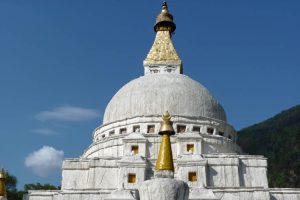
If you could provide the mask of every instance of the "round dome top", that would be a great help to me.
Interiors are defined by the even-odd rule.
[[[173,116],[175,115],[189,117],[204,117],[224,121],[226,122],[226,115],[223,108],[215,99],[206,88],[199,83],[184,75],[180,74],[150,74],[133,80],[121,88],[113,97],[106,108],[103,121],[103,124],[114,122],[116,121],[139,116],[143,116],[160,115],[166,111],[169,111]]]

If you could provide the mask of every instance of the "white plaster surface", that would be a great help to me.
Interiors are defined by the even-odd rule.
[[[189,200],[217,200],[220,198],[217,198],[211,189],[201,188],[193,188],[190,193],[189,196]]]
[[[300,189],[298,188],[271,188],[270,190],[271,200],[300,200]]]
[[[270,191],[259,188],[249,188],[251,189],[243,188],[235,188],[231,189],[221,189],[213,190],[215,195],[221,200],[270,200],[270,197],[269,192]]]
[[[106,197],[105,196],[104,200],[136,200],[136,198],[134,196],[133,192],[132,192],[128,190],[116,190],[114,191]]]
[[[147,158],[140,155],[125,155],[120,158],[112,157],[108,157],[88,159],[70,159],[65,161],[63,165],[63,172],[62,189],[74,190],[83,189],[97,189],[106,190],[104,189],[114,190],[118,188],[136,189],[141,182],[153,177],[154,167],[157,154],[159,147],[159,137],[144,137],[141,135],[134,137],[130,133],[131,137],[127,137],[126,142],[137,144],[147,144],[146,152]],[[266,171],[267,164],[265,158],[261,156],[254,156],[230,154],[196,154],[189,152],[178,156],[176,153],[178,138],[172,136],[174,153],[175,177],[185,181],[192,187],[198,187],[202,188],[207,186],[219,188],[244,187],[259,187],[268,188],[267,182]],[[127,177],[129,173],[135,173],[137,176],[137,184],[127,184]],[[196,182],[188,182],[188,172],[196,172],[198,178]],[[190,140],[183,137],[185,141]]]
[[[23,198],[23,200],[60,200],[58,196],[60,195],[58,195],[60,191],[55,191],[39,190],[30,190],[29,192],[28,190],[28,195],[24,195]]]
[[[182,156],[178,158],[177,163],[178,172],[177,173],[177,177],[181,180],[185,181],[187,183],[189,187],[194,187],[203,188],[207,186],[207,170],[206,172],[207,166],[207,160],[206,160],[200,155],[190,154],[186,154],[188,155],[182,155]],[[189,172],[195,172],[197,177],[197,181],[192,182],[188,180],[188,176]]]
[[[127,189],[137,189],[140,184],[145,180],[146,176],[146,172],[147,166],[146,162],[141,156],[137,155],[131,155],[133,156],[128,156],[124,157],[118,162],[119,164],[119,183],[118,187],[122,189],[124,188]],[[129,183],[128,180],[128,175],[130,174],[135,174],[136,176],[136,182],[134,183]]]
[[[157,178],[143,182],[139,189],[139,193],[140,197],[141,200],[188,200],[189,190],[188,186],[185,182],[169,178]]]
[[[124,150],[123,154],[124,156],[128,156],[132,154],[133,153],[131,148],[133,147],[131,146],[138,146],[138,155],[140,155],[144,157],[146,157],[146,144],[147,140],[146,139],[142,134],[138,133],[130,133],[130,134],[123,138],[124,147],[123,151]]]
[[[140,77],[130,82],[124,86],[116,93],[107,106],[105,112],[103,119],[104,124],[136,116],[160,115],[167,110],[174,115],[178,115],[194,117],[200,117],[200,116],[226,121],[226,116],[223,108],[204,86],[185,75],[177,74],[154,74]]]
[[[239,172],[238,168],[239,164],[239,160],[238,157],[230,156],[223,154],[224,155],[219,155],[216,157],[206,157],[206,158],[208,162],[208,185],[211,187],[238,187],[239,185]]]
[[[245,156],[244,158],[243,155],[240,159],[240,174],[241,186],[250,187],[261,187],[268,188],[267,171],[267,162],[266,158],[262,157]]]
[[[112,157],[119,158],[130,154],[130,146],[133,144],[137,144],[141,145],[140,154],[141,155],[152,159],[156,159],[160,143],[160,137],[157,133],[134,133],[140,135],[140,137],[144,137],[144,139],[126,139],[127,136],[133,134],[131,133],[125,134],[112,137],[93,143],[84,153],[82,157],[87,158]],[[241,153],[239,147],[232,141],[226,138],[215,135],[200,134],[198,139],[194,137],[187,138],[181,139],[181,135],[190,134],[189,132],[183,134],[172,136],[171,138],[173,157],[176,158],[177,156],[186,152],[186,144],[191,143],[195,144],[195,153],[207,154],[222,153]],[[125,140],[129,141],[131,142],[125,142]]]
[[[188,132],[184,134],[179,134],[177,137],[177,152],[178,152],[177,156],[180,155],[189,153],[187,150],[187,145],[190,144],[194,145],[194,152],[193,150],[192,154],[202,154],[202,136],[199,135],[201,134],[194,132]]]
[[[212,199],[225,200],[300,200],[300,190],[293,188],[273,188],[269,189],[255,188],[242,188],[220,189],[193,188],[192,188],[190,188],[189,196],[188,200],[208,200]],[[133,199],[138,200],[138,196],[135,191],[124,190],[118,190],[102,192],[95,190],[76,190],[54,191],[45,191],[43,190],[29,191],[29,196],[24,196],[23,200],[107,200],[122,200],[126,199],[131,200]],[[143,198],[143,194],[146,190],[146,195],[152,195],[153,199],[159,197],[155,196],[156,192],[149,190],[149,183],[147,187],[142,189],[145,191],[140,192],[140,200],[145,200],[141,198]],[[144,182],[147,183],[153,181],[153,180]],[[155,182],[156,186],[161,183],[156,183]],[[168,196],[164,196],[167,198],[172,197]],[[156,191],[158,188],[153,189]],[[160,200],[159,198],[154,200]]]
[[[66,189],[71,190],[77,189],[77,190],[90,188],[97,189],[116,189],[118,184],[118,179],[119,169],[116,160],[98,159],[80,160],[82,159],[73,159],[71,160],[65,160],[63,164],[62,181],[62,189]]]

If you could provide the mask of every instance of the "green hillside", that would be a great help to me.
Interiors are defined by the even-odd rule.
[[[268,171],[269,187],[300,187],[300,104],[288,110],[283,111],[272,118],[239,131],[239,136],[238,143],[246,153],[257,155],[263,155],[268,158]]]

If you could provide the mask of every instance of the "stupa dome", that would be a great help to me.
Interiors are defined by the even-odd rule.
[[[226,115],[223,108],[204,86],[185,75],[181,74],[170,73],[168,74],[151,74],[132,80],[118,91],[111,100],[106,108],[103,121],[103,124],[114,122],[139,116],[148,116],[159,115],[167,110],[174,115],[197,118],[201,117],[219,120],[226,122]]]

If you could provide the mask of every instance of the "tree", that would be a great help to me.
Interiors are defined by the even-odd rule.
[[[27,190],[59,190],[60,188],[60,186],[55,186],[50,184],[46,184],[36,183],[35,184],[31,183],[32,184],[25,184],[24,187],[24,191],[27,192],[29,191]]]
[[[6,190],[8,191],[12,191],[16,190],[17,180],[18,179],[14,176],[8,173],[10,172],[6,171],[5,174],[6,178],[5,180]]]
[[[18,197],[18,194],[16,186],[17,184],[17,178],[14,176],[8,173],[10,172],[6,171],[5,173],[6,177],[5,182],[7,194],[7,199],[10,200],[20,200],[23,198],[19,199]]]
[[[268,173],[269,187],[300,187],[300,105],[298,105],[282,112],[269,119],[239,131],[239,138],[238,142],[245,152],[256,155],[263,155],[268,158]]]
[[[22,200],[24,193],[25,195],[28,191],[29,190],[59,190],[60,188],[60,186],[56,186],[49,184],[33,183],[24,185],[24,190],[22,190],[18,191],[16,187],[17,183],[18,182],[16,177],[13,175],[9,174],[8,170],[7,172],[6,170],[6,177],[5,182],[7,194],[7,199],[10,200]]]

